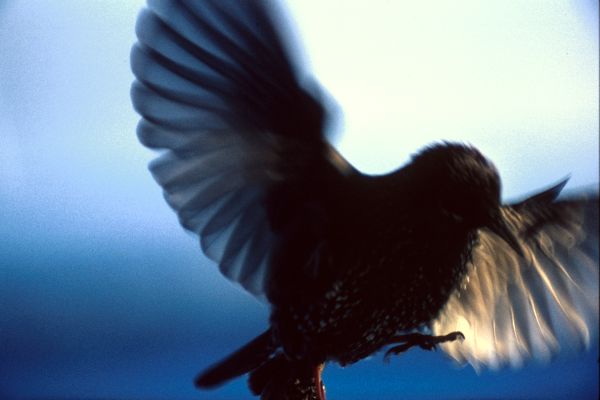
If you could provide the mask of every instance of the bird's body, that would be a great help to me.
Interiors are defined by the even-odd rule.
[[[424,203],[437,201],[430,187],[415,185],[409,171],[402,169],[381,177],[357,175],[348,180],[347,187],[326,189],[319,193],[329,193],[330,201],[322,201],[318,204],[332,204],[313,214],[317,218],[326,216],[325,220],[314,221],[313,227],[319,227],[318,247],[311,244],[310,251],[296,250],[298,242],[293,235],[288,249],[285,244],[279,250],[282,255],[273,259],[275,272],[281,264],[281,276],[272,276],[269,280],[278,284],[266,292],[273,309],[271,323],[287,355],[294,358],[310,358],[316,361],[335,360],[343,364],[354,363],[378,350],[400,331],[419,328],[434,318],[463,277],[476,237],[476,228],[462,225],[433,205],[429,207]],[[305,232],[299,232],[301,238],[311,237]],[[306,273],[307,268],[315,268],[315,273]],[[459,146],[446,148],[451,151]]]
[[[198,377],[196,385],[209,388],[248,372],[251,391],[265,399],[325,399],[319,376],[324,363],[332,361],[345,365],[364,359],[388,345],[401,343],[387,352],[394,355],[416,345],[429,350],[439,343],[457,361],[480,365],[498,366],[532,357],[546,358],[558,350],[557,331],[570,331],[569,341],[586,345],[597,328],[598,268],[598,194],[592,193],[555,201],[565,181],[515,204],[501,205],[501,181],[493,164],[471,145],[441,142],[425,148],[398,170],[382,176],[369,176],[354,169],[325,139],[333,103],[301,67],[272,2],[194,1],[151,1],[138,17],[138,42],[132,50],[132,68],[137,78],[132,89],[133,104],[143,117],[137,131],[140,141],[151,148],[169,149],[150,168],[184,227],[198,234],[203,251],[218,263],[225,276],[267,300],[272,310],[268,330]]]

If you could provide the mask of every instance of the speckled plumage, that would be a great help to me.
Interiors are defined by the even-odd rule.
[[[320,249],[318,270],[332,271],[329,275],[320,275],[299,285],[297,278],[292,279],[290,288],[281,285],[287,279],[275,279],[278,291],[293,292],[297,284],[300,288],[315,287],[321,290],[304,290],[288,300],[273,296],[268,298],[273,305],[272,325],[288,355],[295,358],[332,359],[344,364],[355,362],[378,350],[400,331],[419,328],[434,318],[447,299],[450,293],[462,279],[475,237],[474,229],[465,229],[442,215],[442,211],[410,204],[408,191],[395,192],[386,188],[376,189],[380,182],[371,182],[372,187],[361,196],[342,190],[337,191],[340,198],[354,198],[350,206],[327,210],[332,216],[332,226],[349,225],[348,229],[333,228],[325,241],[328,247]],[[421,204],[428,193],[414,193],[412,198]],[[383,179],[397,179],[408,172],[401,170]],[[438,222],[433,227],[422,223],[430,217]],[[364,179],[376,179],[363,177],[355,185],[361,187]],[[386,202],[390,202],[391,208],[384,207]],[[375,190],[383,191],[379,197]],[[289,266],[287,259],[283,264]]]

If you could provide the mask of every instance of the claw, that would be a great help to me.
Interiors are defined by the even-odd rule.
[[[459,331],[454,331],[456,332],[451,332],[451,333],[444,336],[442,336],[446,339],[443,341],[453,341],[457,340],[464,341],[465,339],[465,337],[463,333]]]
[[[464,341],[465,337],[459,330],[446,335],[438,336],[433,336],[416,333],[409,334],[393,337],[390,343],[402,343],[387,350],[384,356],[384,362],[389,362],[390,355],[397,355],[408,350],[409,349],[414,346],[418,346],[423,349],[429,351],[437,349],[437,345],[441,343],[458,340]]]
[[[406,343],[401,345],[395,346],[387,350],[384,356],[384,362],[389,363],[389,358],[390,360],[391,355],[397,355],[408,350],[411,346],[412,348],[412,344],[406,344]]]

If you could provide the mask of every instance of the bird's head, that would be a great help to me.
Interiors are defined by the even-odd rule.
[[[522,253],[520,246],[501,213],[501,181],[495,166],[475,148],[466,144],[444,142],[427,147],[412,158],[413,171],[425,185],[428,197],[435,209],[439,210],[439,215],[449,223],[470,230],[482,228],[487,228],[503,238],[518,253]]]

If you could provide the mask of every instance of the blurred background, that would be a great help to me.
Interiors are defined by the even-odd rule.
[[[202,256],[195,238],[182,231],[145,166],[156,155],[139,145],[134,132],[138,118],[130,104],[129,52],[134,40],[135,19],[142,0],[38,1],[0,0],[0,399],[250,399],[244,378],[211,392],[196,392],[191,382],[196,373],[266,328],[268,308],[220,276],[214,265]],[[288,3],[312,70],[345,110],[334,144],[361,170],[377,174],[397,168],[422,146],[441,139],[471,142],[496,163],[504,182],[504,198],[513,199],[572,175],[567,189],[598,184],[598,2],[593,0],[565,1],[470,1],[414,2],[327,0],[299,0]],[[598,349],[596,337],[590,350],[581,354],[564,353],[550,365],[531,364],[520,370],[474,372],[471,367],[458,368],[439,352],[412,351],[384,365],[381,354],[344,369],[331,364],[324,375],[330,399],[598,399]]]

